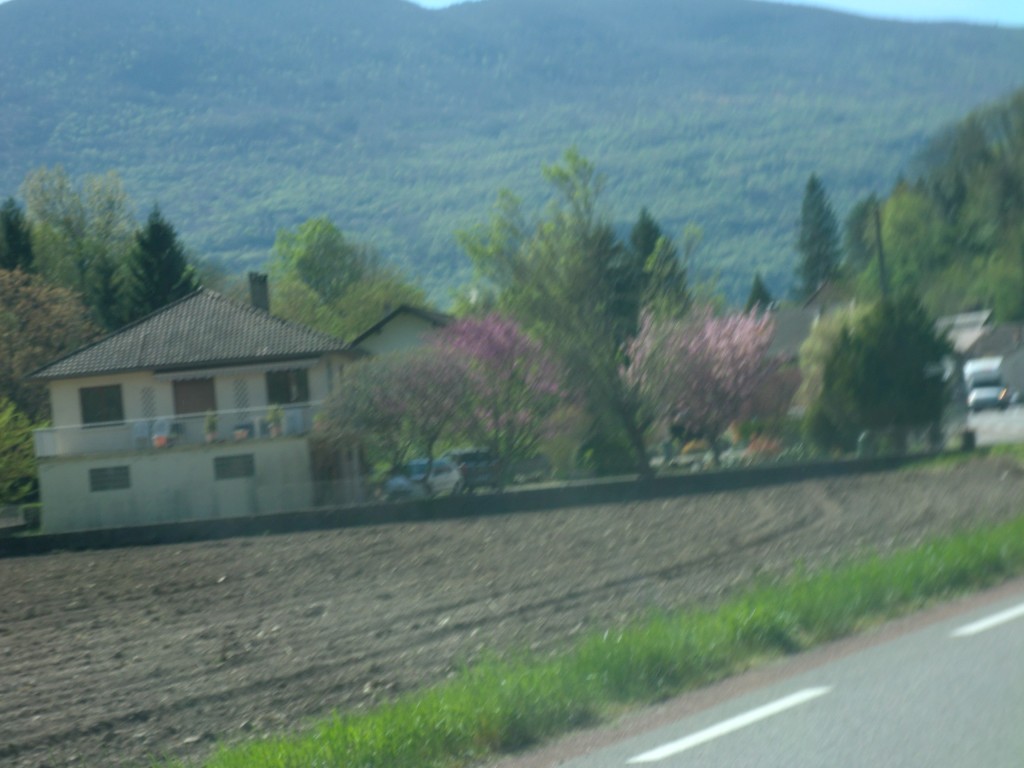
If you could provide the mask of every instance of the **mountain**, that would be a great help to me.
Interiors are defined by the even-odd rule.
[[[421,279],[439,298],[468,272],[453,233],[486,221],[498,189],[507,188],[538,204],[547,193],[539,170],[574,145],[608,177],[605,204],[625,232],[645,204],[668,233],[695,222],[705,233],[693,270],[701,276],[716,274],[731,296],[744,295],[756,268],[762,270],[775,296],[789,287],[795,261],[793,243],[803,187],[811,172],[819,173],[841,214],[859,197],[889,188],[905,164],[942,126],[1024,84],[1024,30],[949,24],[913,24],[868,20],[821,10],[738,0],[490,0],[431,11],[397,0],[11,0],[0,7],[0,196],[14,194],[31,169],[60,163],[74,176],[117,170],[141,213],[156,202],[194,251],[237,270],[264,260],[277,230],[319,215],[329,215],[348,235],[374,243],[386,256]]]

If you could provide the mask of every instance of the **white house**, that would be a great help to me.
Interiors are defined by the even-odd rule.
[[[53,427],[35,432],[44,532],[55,532],[263,514],[360,500],[361,491],[357,451],[326,448],[312,437],[316,409],[338,383],[343,365],[360,354],[340,340],[270,315],[265,275],[249,275],[254,305],[241,304],[205,288],[37,370],[29,378],[48,384]]]
[[[400,305],[389,312],[372,326],[361,333],[351,342],[351,348],[373,355],[380,355],[414,348],[422,345],[429,334],[452,323],[454,319],[451,315],[423,308],[406,305]]]

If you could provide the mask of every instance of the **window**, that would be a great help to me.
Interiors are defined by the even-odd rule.
[[[106,491],[130,488],[130,470],[128,466],[108,467],[89,469],[90,492]]]
[[[124,415],[121,385],[108,385],[96,387],[86,387],[80,389],[80,399],[83,424],[89,425],[124,421]]]
[[[254,476],[254,454],[237,455],[214,458],[214,472],[216,480],[223,480],[250,477]]]
[[[217,411],[215,398],[214,381],[211,377],[201,379],[177,380],[173,382],[173,390],[175,414],[181,415],[211,412]]]
[[[309,401],[308,372],[304,369],[270,372],[266,374],[268,404],[275,405],[286,405],[294,403],[304,403]]]

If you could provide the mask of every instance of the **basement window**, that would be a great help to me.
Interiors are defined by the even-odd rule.
[[[89,469],[90,492],[96,492],[126,489],[131,488],[130,477],[130,469],[127,465]]]
[[[254,466],[254,454],[249,454],[235,455],[214,458],[214,470],[215,480],[223,480],[253,477],[255,473]]]

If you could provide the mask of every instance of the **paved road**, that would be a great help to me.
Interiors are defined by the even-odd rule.
[[[1005,411],[989,410],[967,415],[967,425],[975,431],[978,445],[990,445],[1002,443],[1017,443],[1024,442],[1024,406],[1018,405],[1009,408]]]
[[[989,595],[939,610],[942,618],[912,629],[888,630],[889,639],[861,641],[862,647],[809,669],[797,660],[791,662],[797,671],[637,737],[631,737],[588,757],[554,763],[566,768],[628,768],[639,765],[660,768],[734,768],[745,765],[760,768],[863,768],[867,766],[903,766],[927,768],[962,768],[966,766],[1021,768],[1024,758],[1024,582],[1002,588],[995,603]]]

